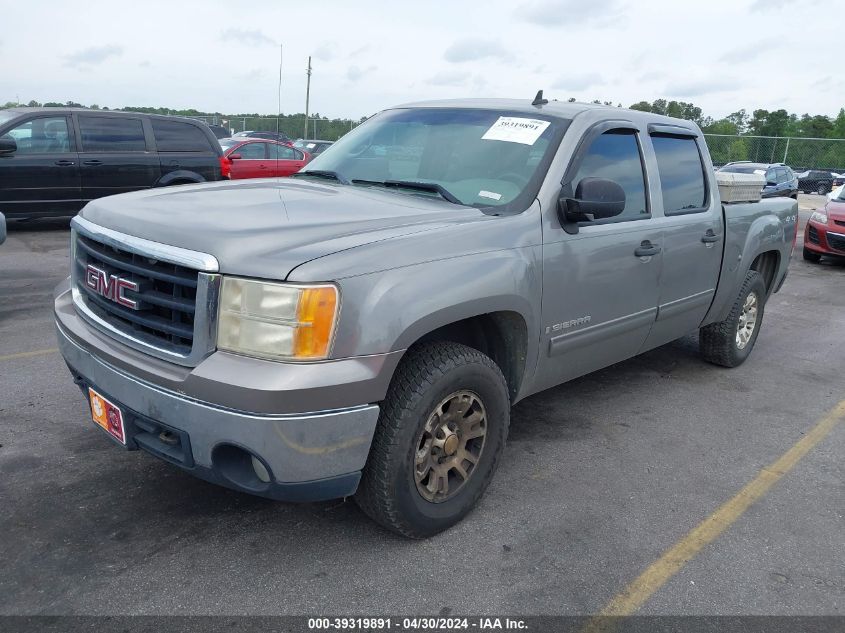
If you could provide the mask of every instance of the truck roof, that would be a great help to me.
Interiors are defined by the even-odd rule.
[[[547,104],[534,106],[531,99],[477,98],[467,98],[410,102],[392,108],[467,108],[516,111],[534,115],[541,113],[546,115],[570,120],[587,111],[606,111],[609,118],[624,118],[641,124],[658,123],[678,126],[698,131],[698,127],[694,122],[652,113],[599,104],[550,100]]]

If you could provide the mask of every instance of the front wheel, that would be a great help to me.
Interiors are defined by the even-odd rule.
[[[808,249],[805,247],[802,254],[804,260],[813,263],[818,263],[821,259],[821,255],[813,251]]]
[[[762,276],[756,271],[751,270],[747,274],[739,293],[728,316],[724,321],[708,325],[700,329],[699,337],[700,352],[706,361],[726,367],[735,367],[743,363],[750,354],[758,335],[762,321],[767,291]]]
[[[372,447],[355,500],[367,515],[390,530],[411,538],[425,538],[448,528],[468,514],[491,481],[504,447],[509,421],[509,391],[500,369],[489,357],[474,349],[456,343],[434,342],[412,347],[401,362],[383,403]]]

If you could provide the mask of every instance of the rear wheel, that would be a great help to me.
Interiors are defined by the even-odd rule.
[[[509,398],[507,386],[499,368],[489,357],[474,349],[454,343],[435,342],[410,348],[397,371],[382,406],[373,444],[355,500],[367,515],[390,530],[412,538],[428,537],[452,526],[469,513],[491,480],[503,450],[509,423]]]
[[[823,183],[819,183],[817,187],[816,192],[820,195],[824,195],[828,193],[830,189],[829,189],[828,185],[827,185]]]
[[[821,255],[815,252],[810,250],[805,247],[803,250],[803,259],[808,262],[817,263],[821,260]]]
[[[754,270],[748,272],[737,297],[728,316],[724,321],[708,325],[700,329],[699,338],[700,353],[708,362],[727,367],[735,367],[743,363],[750,354],[758,335],[762,321],[767,290],[762,276]]]

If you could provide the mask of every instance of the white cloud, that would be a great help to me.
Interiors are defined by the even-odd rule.
[[[596,73],[589,73],[585,74],[579,74],[567,75],[560,78],[552,85],[552,88],[558,90],[567,90],[576,92],[584,90],[588,88],[602,84],[602,77]]]
[[[123,52],[123,47],[113,44],[112,45],[96,46],[87,48],[65,56],[65,65],[73,67],[97,65],[105,61],[110,58],[120,56]]]
[[[228,28],[220,33],[220,39],[224,41],[236,42],[244,45],[256,47],[270,45],[276,46],[278,43],[261,31],[256,29],[248,29]]]
[[[456,63],[471,61],[476,61],[488,58],[503,60],[507,60],[511,59],[512,55],[499,41],[472,37],[455,41],[452,45],[447,48],[444,54],[444,59],[449,62]]]
[[[517,19],[546,27],[557,27],[563,25],[574,25],[588,23],[598,26],[603,26],[616,23],[620,14],[618,0],[592,0],[588,3],[581,0],[532,0],[521,5],[515,10],[514,15]]]
[[[466,85],[472,75],[469,71],[457,70],[447,70],[445,71],[441,71],[426,80],[426,83],[439,86],[461,86]]]

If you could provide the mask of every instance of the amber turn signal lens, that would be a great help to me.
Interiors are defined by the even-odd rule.
[[[319,286],[303,289],[299,301],[297,313],[298,326],[296,330],[293,357],[299,359],[318,359],[327,357],[331,346],[337,312],[337,289],[333,286]]]

